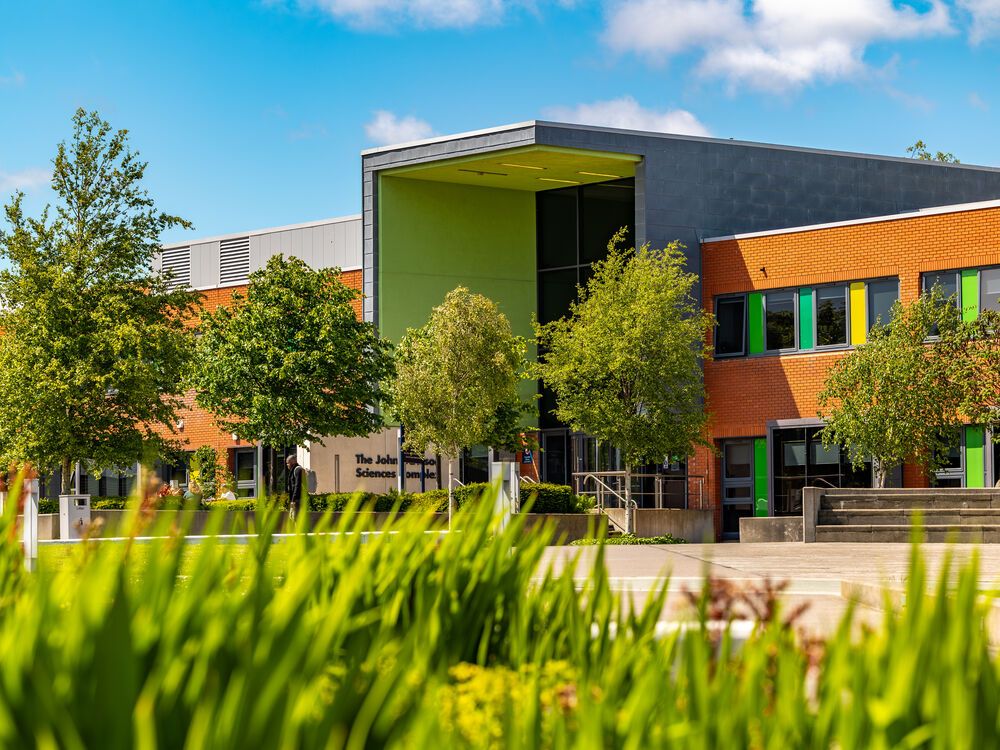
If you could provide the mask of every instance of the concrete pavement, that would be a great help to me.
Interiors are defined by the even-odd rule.
[[[892,588],[903,588],[907,579],[911,549],[910,544],[792,543],[762,543],[758,544],[708,544],[609,546],[605,547],[605,565],[613,588],[640,605],[665,576],[670,576],[669,595],[663,619],[677,619],[691,615],[686,591],[700,591],[709,576],[746,589],[759,589],[769,581],[789,583],[781,598],[786,611],[806,602],[810,606],[797,622],[807,633],[826,636],[836,628],[849,603],[842,593],[845,582],[882,585]],[[946,555],[951,554],[955,563],[968,561],[977,553],[980,561],[980,588],[1000,588],[1000,545],[944,544],[925,544],[920,547],[932,585],[936,581]],[[559,571],[579,555],[577,574],[582,580],[593,567],[596,549],[592,547],[552,547],[547,550],[545,561]],[[857,605],[857,623],[877,624],[884,613],[863,605]]]

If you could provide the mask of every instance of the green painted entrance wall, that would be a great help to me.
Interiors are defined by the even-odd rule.
[[[965,460],[966,476],[965,487],[970,488],[984,488],[985,476],[985,439],[984,428],[980,426],[966,426],[965,431]]]
[[[381,176],[379,182],[378,232],[379,240],[378,316],[381,333],[396,343],[408,327],[417,327],[426,322],[433,307],[441,303],[448,292],[461,284],[492,299],[510,320],[516,335],[532,336],[531,319],[536,309],[535,195],[531,192],[497,189],[396,177]]]
[[[755,438],[753,442],[754,456],[754,477],[753,482],[754,516],[769,516],[768,499],[767,442],[766,438]]]

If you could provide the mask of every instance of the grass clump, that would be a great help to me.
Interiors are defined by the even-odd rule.
[[[461,510],[461,533],[435,532],[431,513],[399,513],[383,535],[368,534],[369,517],[350,504],[335,527],[328,518],[315,533],[272,540],[277,514],[257,511],[258,536],[242,547],[213,538],[185,544],[182,530],[149,542],[87,542],[73,549],[60,565],[25,574],[14,526],[15,503],[10,503],[0,527],[0,747],[99,748],[526,748],[984,748],[997,746],[1000,705],[1000,668],[987,639],[986,615],[991,605],[980,593],[975,559],[953,574],[946,566],[939,587],[928,593],[926,571],[915,547],[904,608],[887,612],[880,628],[857,630],[849,612],[833,637],[824,642],[803,641],[775,606],[741,647],[707,624],[708,603],[691,629],[664,634],[656,629],[666,607],[667,581],[661,581],[638,603],[613,591],[603,562],[604,546],[596,546],[592,573],[572,562],[558,568],[543,564],[552,524],[528,534],[522,515],[499,527],[485,502]],[[149,520],[134,509],[123,527],[138,534]],[[212,531],[222,531],[226,513],[216,512]]]

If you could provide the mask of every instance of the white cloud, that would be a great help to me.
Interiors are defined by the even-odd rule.
[[[702,136],[710,135],[709,130],[690,112],[680,109],[658,111],[644,108],[630,95],[616,99],[579,105],[575,107],[551,107],[545,110],[545,115],[554,119],[580,124],[649,131]]]
[[[400,117],[393,113],[385,110],[380,110],[375,112],[372,120],[365,125],[365,134],[369,140],[377,145],[390,145],[415,141],[434,136],[433,128],[425,121],[411,115]]]
[[[334,19],[362,29],[395,29],[408,26],[436,28],[459,28],[498,22],[509,8],[529,4],[520,0],[296,0],[299,7],[318,10],[327,14]]]
[[[957,0],[957,5],[971,15],[971,25],[969,31],[970,42],[977,45],[989,37],[1000,36],[1000,0]]]
[[[968,97],[968,101],[971,106],[982,111],[987,111],[989,107],[988,103],[976,92],[974,91],[969,93]]]
[[[696,70],[701,76],[725,79],[733,90],[745,87],[774,92],[795,90],[813,82],[843,80],[862,76],[870,72],[863,56],[872,43],[953,33],[949,11],[941,0],[930,0],[926,11],[884,0],[753,0],[745,5],[743,0],[619,0],[610,7],[604,41],[615,51],[636,53],[658,63],[682,53],[693,53],[699,56]]]
[[[8,75],[0,75],[0,88],[5,87],[19,87],[24,85],[26,78],[22,71],[14,70]]]
[[[51,170],[43,168],[27,168],[14,172],[0,171],[0,194],[7,194],[19,190],[28,192],[44,186],[50,182],[52,174]]]

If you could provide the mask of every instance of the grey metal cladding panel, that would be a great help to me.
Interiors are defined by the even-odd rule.
[[[345,244],[345,254],[343,264],[346,267],[360,267],[363,263],[363,255],[362,224],[361,220],[354,220],[345,224],[347,241]]]
[[[492,133],[487,133],[460,138],[410,146],[390,151],[362,155],[363,170],[377,170],[410,164],[468,155],[521,145],[534,142],[534,126],[526,127]]]
[[[251,235],[250,240],[249,267],[250,274],[259,269],[266,263],[266,261],[269,256],[266,251],[269,235]]]
[[[219,241],[210,242],[191,245],[191,286],[195,288],[214,286],[219,284],[219,249],[220,245]]]

